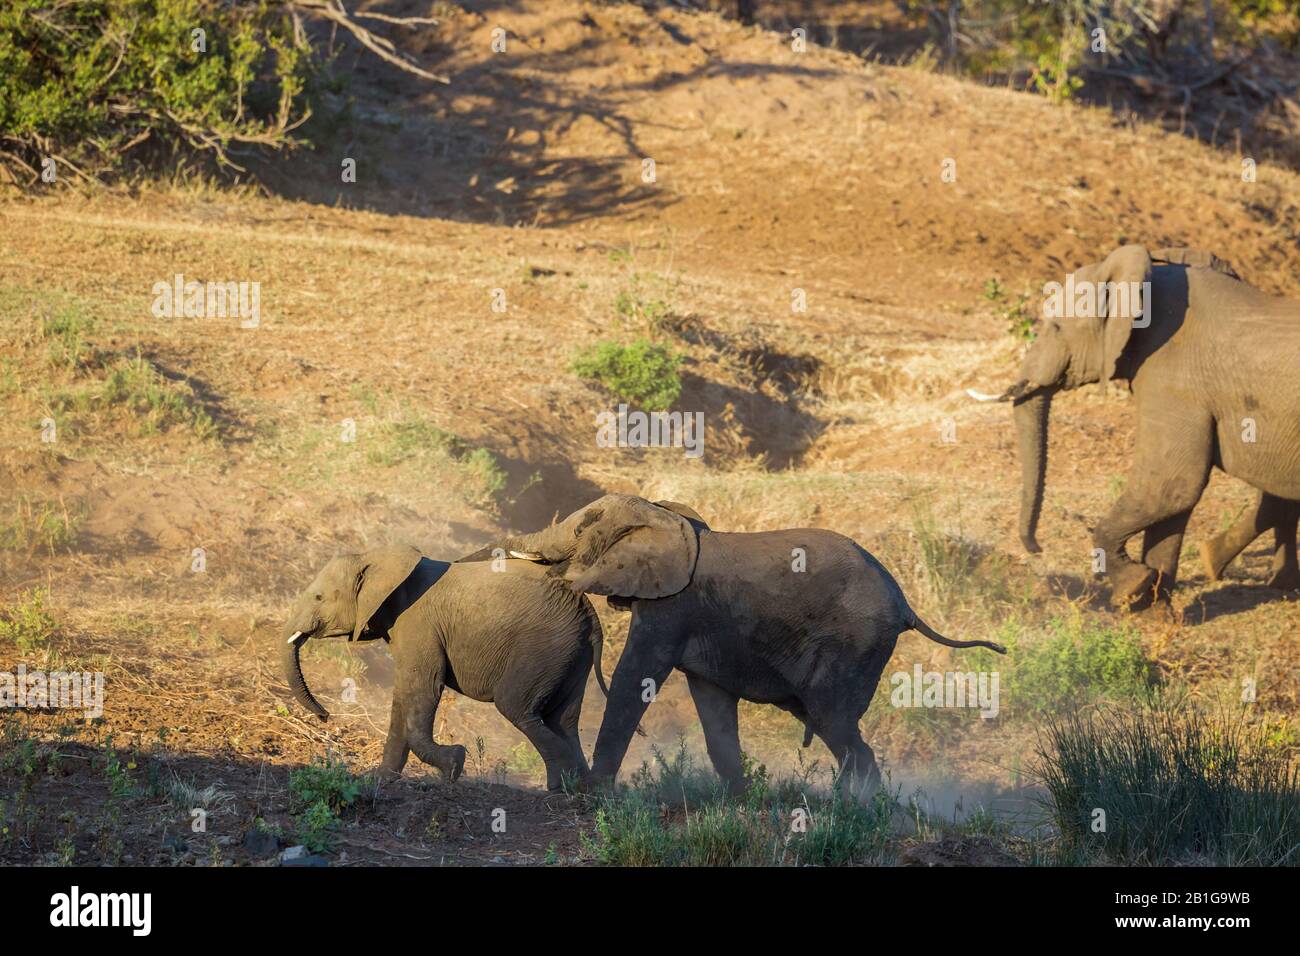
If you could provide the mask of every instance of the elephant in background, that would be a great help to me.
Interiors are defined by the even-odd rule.
[[[399,776],[411,752],[453,781],[462,773],[466,752],[464,746],[436,744],[431,733],[443,688],[495,704],[500,713],[526,736],[545,762],[548,789],[559,789],[566,774],[584,778],[589,772],[578,734],[580,711],[593,660],[602,692],[607,690],[600,663],[604,632],[589,600],[529,561],[503,559],[489,563],[452,563],[430,560],[413,547],[397,546],[338,556],[330,560],[294,603],[285,624],[282,665],[295,700],[324,721],[329,716],[307,686],[300,667],[301,646],[312,637],[346,637],[348,641],[386,640],[395,660],[397,676],[381,770],[388,779]]]
[[[794,715],[831,750],[852,793],[873,791],[880,779],[874,756],[857,727],[901,632],[912,629],[945,646],[1003,648],[987,641],[952,641],[934,631],[913,612],[895,580],[876,559],[850,539],[827,530],[803,529],[753,533],[714,532],[692,509],[670,502],[655,504],[635,496],[608,494],[543,531],[509,538],[497,546],[550,567],[548,573],[577,592],[606,595],[616,607],[631,607],[632,619],[625,648],[613,676],[593,758],[593,778],[613,780],[621,765],[632,735],[649,702],[674,668],[684,673],[701,722],[711,763],[733,793],[745,788],[737,716],[739,699],[771,704]],[[486,560],[493,552],[488,548],[464,560]]]
[[[1268,586],[1284,590],[1300,588],[1300,567],[1297,563],[1297,526],[1300,521],[1300,502],[1281,499],[1266,493],[1260,493],[1251,507],[1227,530],[1204,543],[1201,549],[1201,555],[1207,573],[1211,580],[1219,580],[1228,564],[1260,535],[1271,528],[1274,538],[1274,554]]]
[[[1017,381],[999,395],[972,394],[976,399],[1012,401],[1022,471],[1019,534],[1026,551],[1039,552],[1036,534],[1046,482],[1049,408],[1056,392],[1110,379],[1127,380],[1136,401],[1137,427],[1135,455],[1123,493],[1095,529],[1092,542],[1103,552],[1114,604],[1136,607],[1155,599],[1166,599],[1175,581],[1184,530],[1214,466],[1277,498],[1300,499],[1300,330],[1300,303],[1265,295],[1239,279],[1230,266],[1209,253],[1186,249],[1156,250],[1129,244],[1110,254],[1103,262],[1080,268],[1065,285],[1095,292],[1094,314],[1047,320],[1025,355]],[[1125,552],[1128,539],[1140,532],[1144,535],[1140,562]]]

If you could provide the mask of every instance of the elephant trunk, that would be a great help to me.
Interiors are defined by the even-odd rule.
[[[295,699],[303,706],[323,721],[328,719],[329,714],[316,699],[310,690],[301,670],[300,659],[300,649],[307,639],[302,632],[297,632],[282,645],[282,669]]]
[[[1037,391],[1013,405],[1013,415],[1016,426],[1022,481],[1019,521],[1019,534],[1023,547],[1030,553],[1038,553],[1042,550],[1036,539],[1036,532],[1043,502],[1047,463],[1048,427],[1052,390]]]

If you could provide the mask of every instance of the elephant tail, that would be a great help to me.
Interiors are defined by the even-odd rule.
[[[934,642],[950,647],[957,648],[985,647],[1001,654],[1005,654],[1007,649],[1003,646],[993,642],[980,640],[970,641],[955,641],[940,634],[931,628],[914,613],[909,610],[908,628],[919,632]]]

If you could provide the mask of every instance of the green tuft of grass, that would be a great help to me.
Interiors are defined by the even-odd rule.
[[[835,866],[881,859],[890,834],[891,800],[882,793],[867,803],[842,798],[836,787],[828,793],[815,793],[802,781],[781,781],[770,785],[765,771],[754,767],[745,796],[739,800],[726,795],[719,780],[696,768],[683,743],[671,761],[655,750],[655,767],[645,764],[634,776],[630,787],[599,800],[592,832],[583,836],[583,853],[601,864],[625,866]]]
[[[477,507],[490,508],[498,504],[508,485],[508,475],[494,454],[486,448],[471,446],[462,439],[422,418],[407,418],[382,423],[367,453],[368,460],[375,465],[391,467],[408,462],[433,458],[451,461],[456,465],[464,480],[462,494],[469,503]]]
[[[55,634],[57,624],[45,608],[48,593],[34,589],[24,593],[18,602],[0,609],[0,642],[11,642],[23,654],[33,653],[44,648]]]
[[[188,427],[203,441],[215,437],[217,429],[214,421],[188,387],[165,378],[150,361],[138,354],[132,359],[120,359],[109,368],[98,397],[99,404],[124,408],[139,421],[140,435],[152,435],[178,427]]]
[[[645,410],[656,411],[669,409],[680,395],[682,386],[679,370],[684,358],[661,345],[640,337],[627,345],[608,340],[600,342],[579,351],[570,367],[579,376],[597,383],[622,401]]]
[[[84,518],[84,512],[80,507],[70,509],[65,501],[37,501],[23,495],[16,503],[9,517],[0,524],[0,549],[24,551],[30,554],[37,550],[45,550],[51,555],[71,548],[77,539],[78,528]]]
[[[75,307],[65,307],[41,319],[40,328],[41,335],[47,344],[47,354],[50,364],[60,368],[75,370],[87,364],[95,352],[88,339],[94,327],[94,321]]]
[[[370,777],[352,775],[344,762],[330,758],[314,760],[312,764],[292,770],[289,777],[290,812],[297,812],[323,802],[328,808],[337,813],[353,805],[371,783]]]
[[[1061,836],[1061,853],[1065,861],[1089,862],[1101,859],[1131,865],[1194,863],[1228,866],[1300,865],[1300,769],[1288,749],[1271,743],[1269,728],[1249,723],[1243,714],[1214,718],[1185,708],[1156,706],[1129,712],[1114,710],[1049,718],[1038,747],[1039,773],[1049,793],[1047,807]]]

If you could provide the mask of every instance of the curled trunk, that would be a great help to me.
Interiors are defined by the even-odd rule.
[[[322,720],[328,720],[328,713],[312,694],[301,671],[300,658],[300,649],[306,638],[300,638],[291,642],[286,641],[282,650],[282,669],[294,697],[300,704]]]
[[[1016,427],[1022,482],[1019,521],[1019,534],[1023,546],[1029,553],[1038,553],[1042,550],[1035,538],[1044,496],[1047,456],[1048,421],[1052,396],[1051,391],[1041,390],[1015,404],[1013,414]]]

